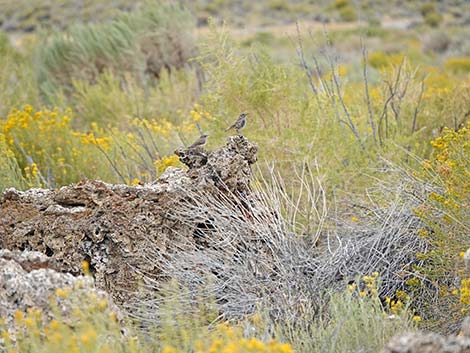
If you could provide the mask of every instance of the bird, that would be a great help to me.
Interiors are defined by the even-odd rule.
[[[206,145],[207,141],[208,134],[202,134],[193,144],[189,146],[189,149],[192,149],[198,147],[202,147]]]
[[[232,129],[236,130],[237,134],[238,134],[240,130],[246,126],[246,118],[248,114],[246,113],[241,113],[237,119],[230,127],[225,130],[228,131]]]

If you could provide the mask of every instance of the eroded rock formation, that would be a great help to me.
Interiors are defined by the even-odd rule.
[[[149,244],[162,251],[183,251],[194,246],[191,240],[195,235],[194,225],[179,222],[168,216],[176,204],[183,200],[188,190],[209,191],[214,188],[235,195],[248,194],[251,175],[250,165],[257,161],[257,146],[242,136],[231,136],[224,147],[211,152],[203,149],[180,149],[175,152],[190,169],[168,168],[162,176],[151,185],[138,186],[112,185],[99,181],[85,181],[56,190],[34,189],[23,192],[10,188],[0,197],[0,248],[23,251],[36,251],[46,255],[43,259],[44,267],[52,266],[57,271],[78,276],[81,272],[81,261],[88,260],[98,288],[107,290],[117,302],[123,302],[136,289],[138,273],[150,273],[157,277],[161,264],[143,260],[146,256]]]
[[[462,325],[461,335],[455,336],[450,336],[446,337],[435,333],[426,333],[420,332],[400,334],[392,338],[382,351],[382,353],[470,353],[470,317],[466,317]]]
[[[23,251],[11,251],[3,249],[0,252],[0,318],[6,320],[6,325],[10,332],[14,333],[13,322],[13,318],[17,310],[24,312],[31,308],[40,309],[44,318],[48,318],[52,317],[51,303],[51,297],[57,289],[65,289],[69,288],[74,290],[78,296],[93,293],[99,297],[107,299],[116,313],[120,316],[119,312],[109,299],[107,293],[103,291],[96,290],[91,276],[74,276],[68,273],[60,273],[55,270],[54,260],[47,256],[39,252]],[[61,305],[62,315],[67,318],[67,306]],[[59,298],[65,305],[67,299],[63,298],[63,300]]]

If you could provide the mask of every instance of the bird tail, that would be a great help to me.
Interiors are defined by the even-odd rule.
[[[231,126],[226,129],[225,130],[225,131],[229,131],[229,130],[233,129],[233,125]]]

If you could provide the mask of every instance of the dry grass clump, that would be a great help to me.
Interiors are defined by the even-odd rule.
[[[380,292],[382,298],[395,296],[396,291],[402,289],[407,278],[403,276],[417,262],[416,253],[426,251],[427,245],[417,233],[422,221],[413,214],[411,205],[402,203],[399,197],[401,190],[397,190],[394,200],[390,205],[373,210],[366,223],[356,224],[339,223],[334,229],[324,224],[334,221],[328,213],[323,191],[315,173],[306,169],[298,173],[297,183],[304,186],[301,190],[302,195],[292,194],[281,186],[285,183],[274,173],[251,195],[228,195],[221,192],[208,193],[188,192],[186,200],[168,216],[176,221],[191,225],[195,230],[193,238],[180,245],[179,250],[170,252],[149,245],[148,262],[161,264],[162,271],[156,279],[144,273],[144,298],[159,290],[164,279],[173,278],[195,296],[201,287],[205,288],[208,297],[215,298],[221,317],[228,319],[238,319],[255,312],[260,305],[269,312],[271,318],[294,325],[315,316],[324,304],[322,293],[339,291],[359,276],[377,271],[382,277]],[[159,319],[151,314],[158,305],[158,299],[139,300],[131,309],[144,307],[137,315],[140,319],[149,323]],[[306,214],[310,214],[308,232],[296,233]]]

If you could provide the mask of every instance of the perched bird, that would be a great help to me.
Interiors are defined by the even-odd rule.
[[[189,150],[190,149],[198,147],[202,147],[206,145],[207,141],[208,134],[202,134],[193,144],[189,146]]]
[[[238,134],[241,129],[245,127],[246,123],[246,118],[248,114],[247,113],[244,113],[240,114],[236,121],[235,121],[233,125],[226,129],[226,131],[228,131],[232,129],[234,129],[237,133]]]

